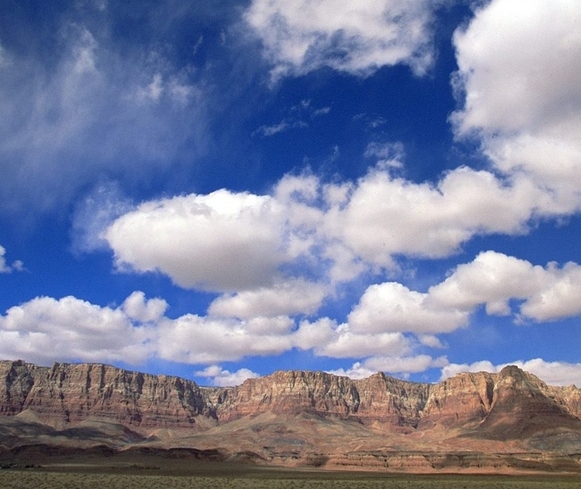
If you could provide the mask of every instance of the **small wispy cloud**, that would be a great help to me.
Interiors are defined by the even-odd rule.
[[[9,266],[5,259],[6,249],[0,245],[0,273],[10,273],[14,271],[23,271],[24,267],[23,263],[20,259],[15,261]]]
[[[310,99],[303,99],[297,104],[288,109],[288,114],[283,120],[278,123],[267,125],[263,125],[253,132],[251,136],[260,135],[264,137],[268,137],[293,129],[305,128],[309,127],[308,121],[318,117],[326,115],[330,113],[331,107],[327,106],[317,108],[313,107]]]

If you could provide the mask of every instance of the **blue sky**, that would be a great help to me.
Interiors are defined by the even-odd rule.
[[[281,369],[323,370],[360,378],[380,370],[404,379],[435,382],[461,371],[493,371],[513,362],[556,385],[581,384],[581,248],[581,35],[581,9],[577,1],[321,0],[311,2],[260,0],[222,2],[144,1],[136,5],[110,0],[46,2],[8,0],[0,10],[0,357],[49,365],[55,362],[104,362],[132,369],[185,376],[205,385],[228,385]]]

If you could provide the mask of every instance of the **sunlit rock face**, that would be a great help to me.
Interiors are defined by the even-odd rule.
[[[96,418],[132,426],[153,427],[189,427],[195,424],[196,417],[209,415],[203,395],[196,383],[176,377],[156,376],[123,370],[108,365],[96,364],[55,364],[50,368],[37,366],[20,361],[10,362],[0,362],[0,393],[1,399],[0,412],[9,416],[28,409],[33,410],[40,419],[56,426],[78,422],[88,418]]]
[[[320,372],[280,371],[264,377],[247,380],[239,386],[226,388],[199,387],[195,382],[176,377],[138,373],[99,364],[55,364],[51,367],[41,367],[21,361],[0,361],[0,415],[14,416],[25,411],[31,412],[44,423],[58,428],[89,420],[116,423],[143,432],[166,428],[197,432],[208,430],[215,426],[225,426],[236,420],[250,420],[264,414],[287,416],[309,415],[317,419],[332,419],[338,422],[355,422],[355,426],[401,437],[423,433],[427,436],[437,433],[496,441],[525,440],[543,435],[563,437],[581,444],[581,391],[575,387],[553,387],[514,366],[505,367],[499,374],[479,373],[463,373],[437,384],[427,384],[402,381],[379,373],[360,380]]]

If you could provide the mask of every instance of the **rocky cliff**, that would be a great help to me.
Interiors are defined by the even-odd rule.
[[[52,368],[40,367],[21,361],[0,361],[0,415],[13,415],[30,409],[42,420],[56,426],[75,423],[88,418],[97,418],[136,427],[192,427],[199,416],[212,416],[200,388],[196,383],[176,377],[156,376],[123,370],[111,366],[98,364],[73,364],[55,363]]]
[[[61,428],[86,420],[95,420],[116,423],[147,434],[158,428],[173,428],[193,432],[226,425],[237,420],[255,418],[265,413],[288,416],[308,415],[320,419],[331,419],[404,436],[411,433],[454,432],[462,436],[496,441],[523,440],[546,435],[556,436],[554,444],[567,437],[568,443],[581,447],[581,391],[573,386],[564,388],[548,386],[538,378],[515,367],[507,367],[497,374],[482,373],[464,373],[437,384],[425,384],[402,381],[379,373],[361,381],[320,372],[282,371],[258,379],[249,379],[239,386],[228,388],[204,388],[191,381],[176,377],[150,375],[98,364],[56,364],[51,367],[41,367],[21,361],[0,361],[0,415],[11,416],[30,410],[42,422]]]

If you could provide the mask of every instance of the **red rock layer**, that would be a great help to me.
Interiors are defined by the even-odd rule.
[[[40,367],[20,361],[0,361],[0,415],[15,415],[27,409],[34,411],[39,418],[54,425],[73,423],[89,418],[95,418],[135,427],[197,427],[208,423],[197,423],[209,417],[221,424],[245,417],[268,413],[294,415],[302,413],[379,425],[396,433],[437,428],[448,430],[457,429],[468,435],[498,440],[523,439],[539,433],[569,430],[581,444],[581,391],[573,386],[565,388],[548,386],[538,378],[515,367],[507,367],[498,374],[478,373],[464,373],[434,385],[401,381],[379,373],[360,381],[321,372],[283,371],[257,379],[249,379],[239,386],[230,388],[200,388],[195,382],[175,377],[149,375],[97,364],[55,364],[52,368]]]

